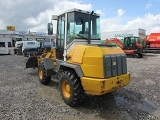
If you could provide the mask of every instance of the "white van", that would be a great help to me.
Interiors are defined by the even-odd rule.
[[[27,54],[33,51],[36,51],[38,47],[39,49],[40,45],[40,42],[36,41],[32,40],[34,41],[23,41],[22,46],[22,53],[25,55],[23,56],[29,55]]]

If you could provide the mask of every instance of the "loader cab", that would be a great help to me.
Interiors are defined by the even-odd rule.
[[[86,44],[90,43],[92,44],[96,44],[100,43],[100,17],[98,14],[76,9],[71,9],[73,10],[68,10],[68,11],[58,16],[57,17],[57,21],[56,46],[56,50],[57,58],[63,59],[61,58],[63,57],[65,61],[65,59],[67,54],[72,48],[74,45],[79,44]],[[55,20],[54,18],[53,20]]]
[[[124,40],[124,49],[133,50],[137,49],[137,48],[141,47],[140,43],[140,39],[137,37],[133,37],[135,36],[131,37],[125,37]]]

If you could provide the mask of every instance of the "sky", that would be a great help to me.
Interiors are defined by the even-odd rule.
[[[57,15],[69,9],[76,8],[89,11],[93,11],[100,14],[101,32],[101,33],[114,31],[125,30],[136,29],[140,28],[146,30],[146,34],[150,34],[152,32],[160,32],[160,0],[3,0],[0,4],[0,30],[6,30],[6,26],[15,26],[16,30],[16,31],[20,31],[43,32],[47,32],[47,23],[51,21],[51,16],[53,15]]]

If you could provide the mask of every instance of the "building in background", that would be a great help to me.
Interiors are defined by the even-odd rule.
[[[8,53],[6,54],[11,53],[13,53],[9,51],[13,51],[13,50],[15,46],[16,41],[22,41],[31,40],[35,40],[40,42],[46,40],[50,40],[52,37],[52,40],[54,36],[55,38],[55,34],[50,36],[49,34],[48,36],[48,33],[39,32],[21,31],[16,31],[12,30],[12,29],[16,29],[14,27],[10,26],[9,25],[7,29],[11,29],[11,30],[0,30],[0,54],[3,53],[1,54],[5,53],[3,54]]]
[[[117,38],[123,42],[124,37],[128,37],[133,36],[138,37],[143,40],[146,38],[146,30],[140,28],[138,29],[124,30],[117,31],[105,32],[101,34],[101,37],[102,41],[107,39],[116,38]]]

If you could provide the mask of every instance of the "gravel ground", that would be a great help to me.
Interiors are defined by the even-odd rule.
[[[11,55],[6,55],[0,56],[0,120],[6,120],[10,119],[19,120],[55,120],[117,120],[160,120],[160,62],[160,54],[146,54],[143,59],[127,58],[128,66],[128,70],[131,74],[131,80],[130,84],[125,87],[106,95],[98,97],[88,96],[87,97],[85,102],[76,108],[72,108],[68,106],[62,101],[58,88],[58,84],[52,81],[50,85],[45,86],[40,84],[38,80],[37,74],[37,70],[31,69],[25,69],[24,58],[23,56]]]

